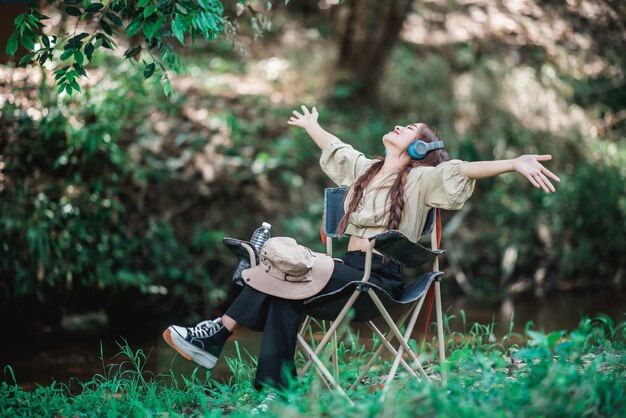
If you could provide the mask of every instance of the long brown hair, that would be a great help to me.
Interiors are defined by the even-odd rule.
[[[449,159],[447,152],[443,149],[438,149],[429,152],[424,158],[420,160],[410,159],[405,166],[399,170],[388,194],[385,206],[389,208],[388,213],[387,230],[393,230],[398,229],[402,219],[405,204],[404,193],[406,180],[411,169],[421,166],[436,166]],[[337,231],[343,235],[349,222],[350,216],[357,208],[362,199],[366,187],[375,176],[379,173],[383,166],[384,162],[384,158],[380,158],[357,179],[351,187],[352,196],[347,209],[338,226]],[[436,132],[425,124],[420,124],[417,128],[417,134],[416,138],[425,142],[430,142],[441,141]],[[408,148],[402,152],[408,152]]]

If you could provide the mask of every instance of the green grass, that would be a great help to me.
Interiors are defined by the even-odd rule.
[[[447,333],[448,381],[444,387],[436,381],[430,384],[399,376],[383,401],[375,384],[361,385],[354,394],[355,406],[332,394],[311,373],[260,416],[360,416],[402,417],[427,416],[464,417],[488,416],[503,417],[566,417],[591,416],[626,417],[626,321],[616,324],[608,317],[600,316],[592,319],[584,318],[573,332],[556,331],[548,334],[526,327],[525,336],[511,333],[500,339],[493,337],[493,325],[472,324],[467,332]],[[236,356],[226,359],[233,376],[226,384],[212,379],[209,372],[197,368],[190,376],[177,376],[172,372],[154,375],[143,370],[148,355],[141,350],[134,351],[123,341],[114,364],[105,364],[102,352],[103,370],[89,381],[64,385],[54,384],[29,391],[20,390],[10,365],[4,368],[6,380],[0,385],[0,416],[250,416],[250,411],[264,396],[251,387],[256,360],[237,346]],[[343,372],[340,378],[346,386],[357,373],[357,367],[368,359],[361,340],[353,335],[342,339],[339,349]],[[423,350],[427,372],[436,378],[441,371],[431,355],[437,351],[433,340],[424,344]],[[376,383],[380,380],[377,372],[371,372],[368,381]]]

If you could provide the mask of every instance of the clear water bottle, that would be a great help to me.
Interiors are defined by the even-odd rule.
[[[263,222],[262,226],[255,230],[250,240],[250,242],[256,250],[258,254],[265,243],[270,237],[270,232],[271,226],[268,222]],[[242,272],[247,269],[251,267],[248,257],[242,258],[240,257],[239,261],[235,270],[232,278],[233,282],[241,286],[245,284],[242,276]]]

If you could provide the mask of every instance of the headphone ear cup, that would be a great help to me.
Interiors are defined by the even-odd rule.
[[[412,159],[420,159],[419,155],[416,152],[415,148],[417,144],[417,140],[414,140],[409,146],[407,150],[408,153]]]
[[[407,150],[412,159],[423,159],[426,155],[430,149],[428,144],[420,140],[414,140],[409,146]]]

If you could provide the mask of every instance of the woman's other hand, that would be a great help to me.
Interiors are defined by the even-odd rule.
[[[514,170],[522,174],[529,180],[531,184],[537,188],[541,188],[546,192],[555,192],[556,190],[549,178],[557,182],[560,182],[560,178],[550,171],[541,164],[540,161],[547,161],[552,159],[552,155],[523,155],[513,160],[513,164]]]
[[[293,116],[289,119],[288,124],[306,129],[316,124],[317,124],[318,112],[315,106],[312,109],[310,113],[309,109],[305,106],[301,105],[302,113],[295,110],[292,112]]]
[[[323,150],[328,143],[341,142],[337,137],[324,130],[318,123],[318,113],[316,107],[313,107],[311,111],[305,106],[301,105],[302,113],[294,110],[293,115],[287,122],[290,125],[299,127],[305,129],[308,134],[314,141],[319,148]]]

